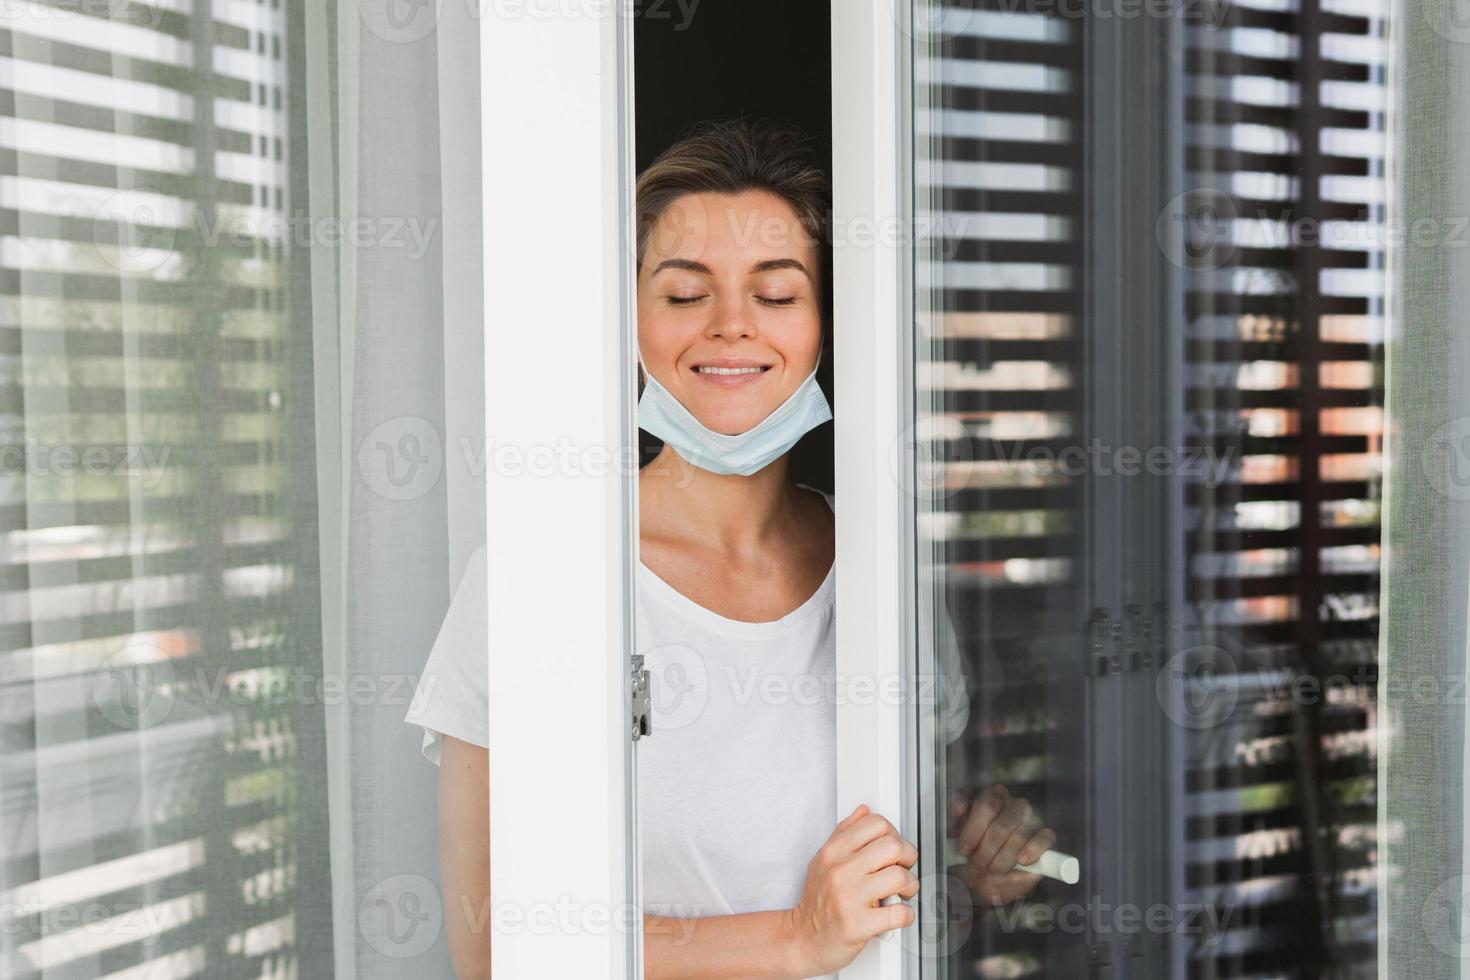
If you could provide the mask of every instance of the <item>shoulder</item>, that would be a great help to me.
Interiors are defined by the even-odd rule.
[[[488,741],[488,621],[485,605],[488,571],[486,545],[481,544],[472,552],[461,575],[419,675],[413,700],[405,720],[424,729],[422,753],[437,765],[441,760],[442,736],[447,734],[474,745],[485,746]]]

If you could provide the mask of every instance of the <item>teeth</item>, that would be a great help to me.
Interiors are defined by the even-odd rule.
[[[735,368],[726,368],[707,366],[701,366],[696,368],[698,372],[702,373],[722,375],[735,375],[760,373],[765,369],[761,367]]]

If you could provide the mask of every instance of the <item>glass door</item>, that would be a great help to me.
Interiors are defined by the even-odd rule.
[[[870,378],[837,370],[839,447],[846,386],[872,381],[865,403],[899,418],[861,447],[886,458],[896,491],[874,492],[878,539],[901,567],[902,609],[852,612],[839,598],[839,661],[887,666],[898,656],[912,695],[892,716],[867,708],[875,759],[897,746],[905,778],[892,805],[922,854],[917,923],[861,977],[1126,977],[1371,975],[1379,896],[1374,793],[1386,247],[1390,4],[1301,0],[1212,4],[944,4],[913,0],[863,16],[870,69],[898,93],[895,103],[869,88],[867,117],[837,134],[838,211],[869,218],[898,234],[878,249],[837,240],[879,285],[859,285],[877,350]],[[987,826],[990,800],[1015,804],[1056,835],[1052,850],[1077,859],[1077,877],[976,884],[975,857],[957,848],[966,824]],[[891,190],[887,146],[854,139],[860,121],[900,135]],[[968,697],[960,730],[941,699],[925,700],[928,687]],[[853,786],[886,794],[884,775]]]

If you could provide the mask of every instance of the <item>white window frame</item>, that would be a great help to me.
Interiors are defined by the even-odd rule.
[[[633,573],[637,556],[635,395],[632,272],[632,23],[624,4],[587,1],[579,15],[540,16],[529,5],[505,16],[483,7],[480,16],[486,423],[490,747],[492,968],[495,976],[642,978],[642,935],[633,744],[630,740],[627,676],[633,644]],[[518,462],[496,456],[502,447],[526,454]]]
[[[912,397],[911,353],[905,350],[911,307],[904,235],[892,231],[909,227],[905,190],[909,120],[902,26],[909,0],[832,0],[834,319],[841,337],[834,347],[836,535],[837,539],[836,666],[838,678],[854,686],[836,705],[837,820],[864,802],[891,821],[911,841],[917,824],[916,802],[907,788],[912,741],[909,700],[879,696],[896,677],[910,691],[913,657],[913,502],[904,491],[904,470],[911,465],[911,442],[904,430]],[[901,980],[917,934],[917,925],[884,934],[838,975],[843,980]]]

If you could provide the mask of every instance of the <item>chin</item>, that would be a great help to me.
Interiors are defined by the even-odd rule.
[[[708,417],[701,416],[699,421],[714,432],[729,435],[737,435],[754,427],[763,416],[753,413],[743,411],[739,413],[711,413]]]

